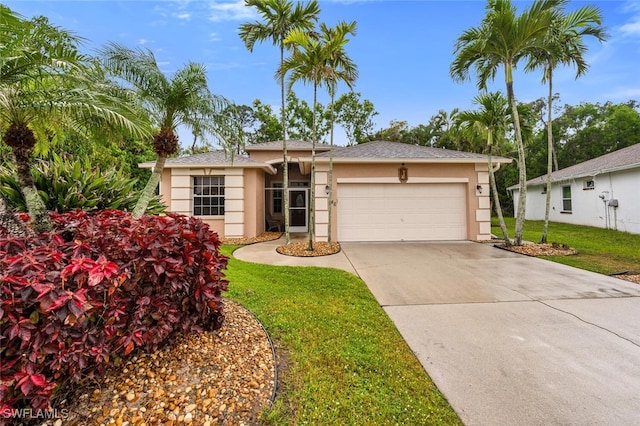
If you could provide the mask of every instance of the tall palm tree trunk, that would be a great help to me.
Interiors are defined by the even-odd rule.
[[[132,213],[132,218],[138,219],[143,216],[150,201],[154,197],[157,186],[158,187],[166,161],[166,157],[158,155],[156,161],[152,174],[146,184],[136,204]]]
[[[308,236],[308,246],[306,250],[313,251],[313,238],[315,226],[315,158],[317,131],[316,115],[317,89],[317,84],[314,83],[313,104],[313,124],[312,159],[310,185],[309,217]],[[318,80],[314,77],[314,82]]]
[[[328,234],[328,243],[331,244],[332,242],[332,215],[333,193],[333,172],[334,138],[334,111],[335,91],[331,91],[331,105],[330,112],[331,116],[330,139],[329,164],[328,179],[328,185],[329,189],[327,210],[328,212],[328,222],[327,226]]]
[[[519,197],[518,201],[514,243],[516,245],[522,245],[522,235],[525,221],[526,201],[526,166],[524,146],[521,130],[520,121],[517,105],[514,93],[513,85],[512,64],[508,61],[505,65],[505,76],[508,100],[511,107],[518,154],[519,180]]]
[[[288,165],[287,142],[286,115],[285,111],[286,105],[284,73],[280,78],[281,88],[281,117],[282,133],[283,155],[283,203],[284,217],[285,239],[286,244],[290,244],[290,221],[289,198],[289,184]],[[281,68],[284,61],[284,44],[281,40],[280,47],[280,58]]]
[[[547,171],[546,190],[545,213],[542,237],[541,238],[541,243],[547,243],[548,228],[550,211],[551,190],[553,158],[553,144],[552,121],[552,70],[550,66],[547,68],[548,74],[548,85],[549,89],[548,100],[547,136],[547,140],[548,144],[547,149]]]
[[[493,132],[489,131],[488,134],[488,165],[490,182],[490,186],[491,192],[493,196],[494,202],[494,206],[499,220],[499,224],[502,232],[504,240],[506,245],[511,245],[511,241],[508,235],[508,230],[505,223],[503,215],[500,201],[495,178],[495,171],[493,167],[492,160],[493,138]]]

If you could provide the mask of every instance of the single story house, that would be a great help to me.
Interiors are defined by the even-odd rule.
[[[348,147],[335,147],[333,155],[332,241],[486,240],[491,238],[488,163],[485,155],[383,141],[374,142]],[[290,232],[308,232],[312,153],[312,143],[290,139],[287,143],[289,171],[289,206],[283,206],[282,140],[246,146],[246,154],[234,156],[233,162],[222,150],[167,160],[160,183],[160,193],[170,212],[201,217],[223,238],[254,237],[267,230],[282,229],[285,207],[290,211]],[[317,241],[326,241],[328,237],[329,207],[329,145],[317,144],[315,174],[315,236]],[[493,157],[494,169],[511,159]],[[151,168],[154,162],[140,165]]]
[[[552,173],[550,221],[598,227],[640,234],[640,143],[613,152]],[[526,220],[544,220],[546,200],[546,186],[547,174],[527,181]],[[514,209],[516,213],[519,196],[519,189],[517,185],[508,188],[513,191]]]

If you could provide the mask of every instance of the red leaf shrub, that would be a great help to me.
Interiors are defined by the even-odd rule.
[[[0,227],[0,359],[0,413],[9,413],[18,408],[48,409],[56,386],[62,387],[99,373],[133,351],[137,347],[150,351],[173,342],[179,333],[188,333],[217,329],[224,319],[221,292],[226,291],[228,282],[223,278],[228,259],[220,254],[218,237],[200,219],[175,215],[165,217],[145,216],[137,221],[123,211],[104,211],[91,213],[79,212],[52,215],[54,230],[29,239],[9,237]]]

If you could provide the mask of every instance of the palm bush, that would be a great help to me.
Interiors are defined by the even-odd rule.
[[[140,195],[140,191],[135,189],[136,179],[128,177],[118,170],[114,169],[103,171],[98,167],[92,167],[88,160],[80,160],[70,161],[53,154],[51,161],[37,161],[32,169],[35,185],[48,210],[60,213],[73,211],[80,209],[85,211],[102,210],[117,210],[132,211]],[[26,212],[27,208],[24,197],[20,189],[20,185],[13,169],[9,167],[2,167],[0,171],[0,194],[5,196],[9,204],[17,211]],[[162,213],[167,209],[157,194],[151,201],[146,211],[149,215]]]

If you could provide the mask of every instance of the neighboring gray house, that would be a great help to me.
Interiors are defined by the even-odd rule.
[[[619,150],[552,173],[551,204],[550,221],[592,226],[640,234],[640,143]],[[547,174],[527,181],[527,193],[526,220],[544,220],[546,196],[545,192]],[[519,191],[517,185],[508,189],[513,191],[514,209],[517,213],[517,207]]]

